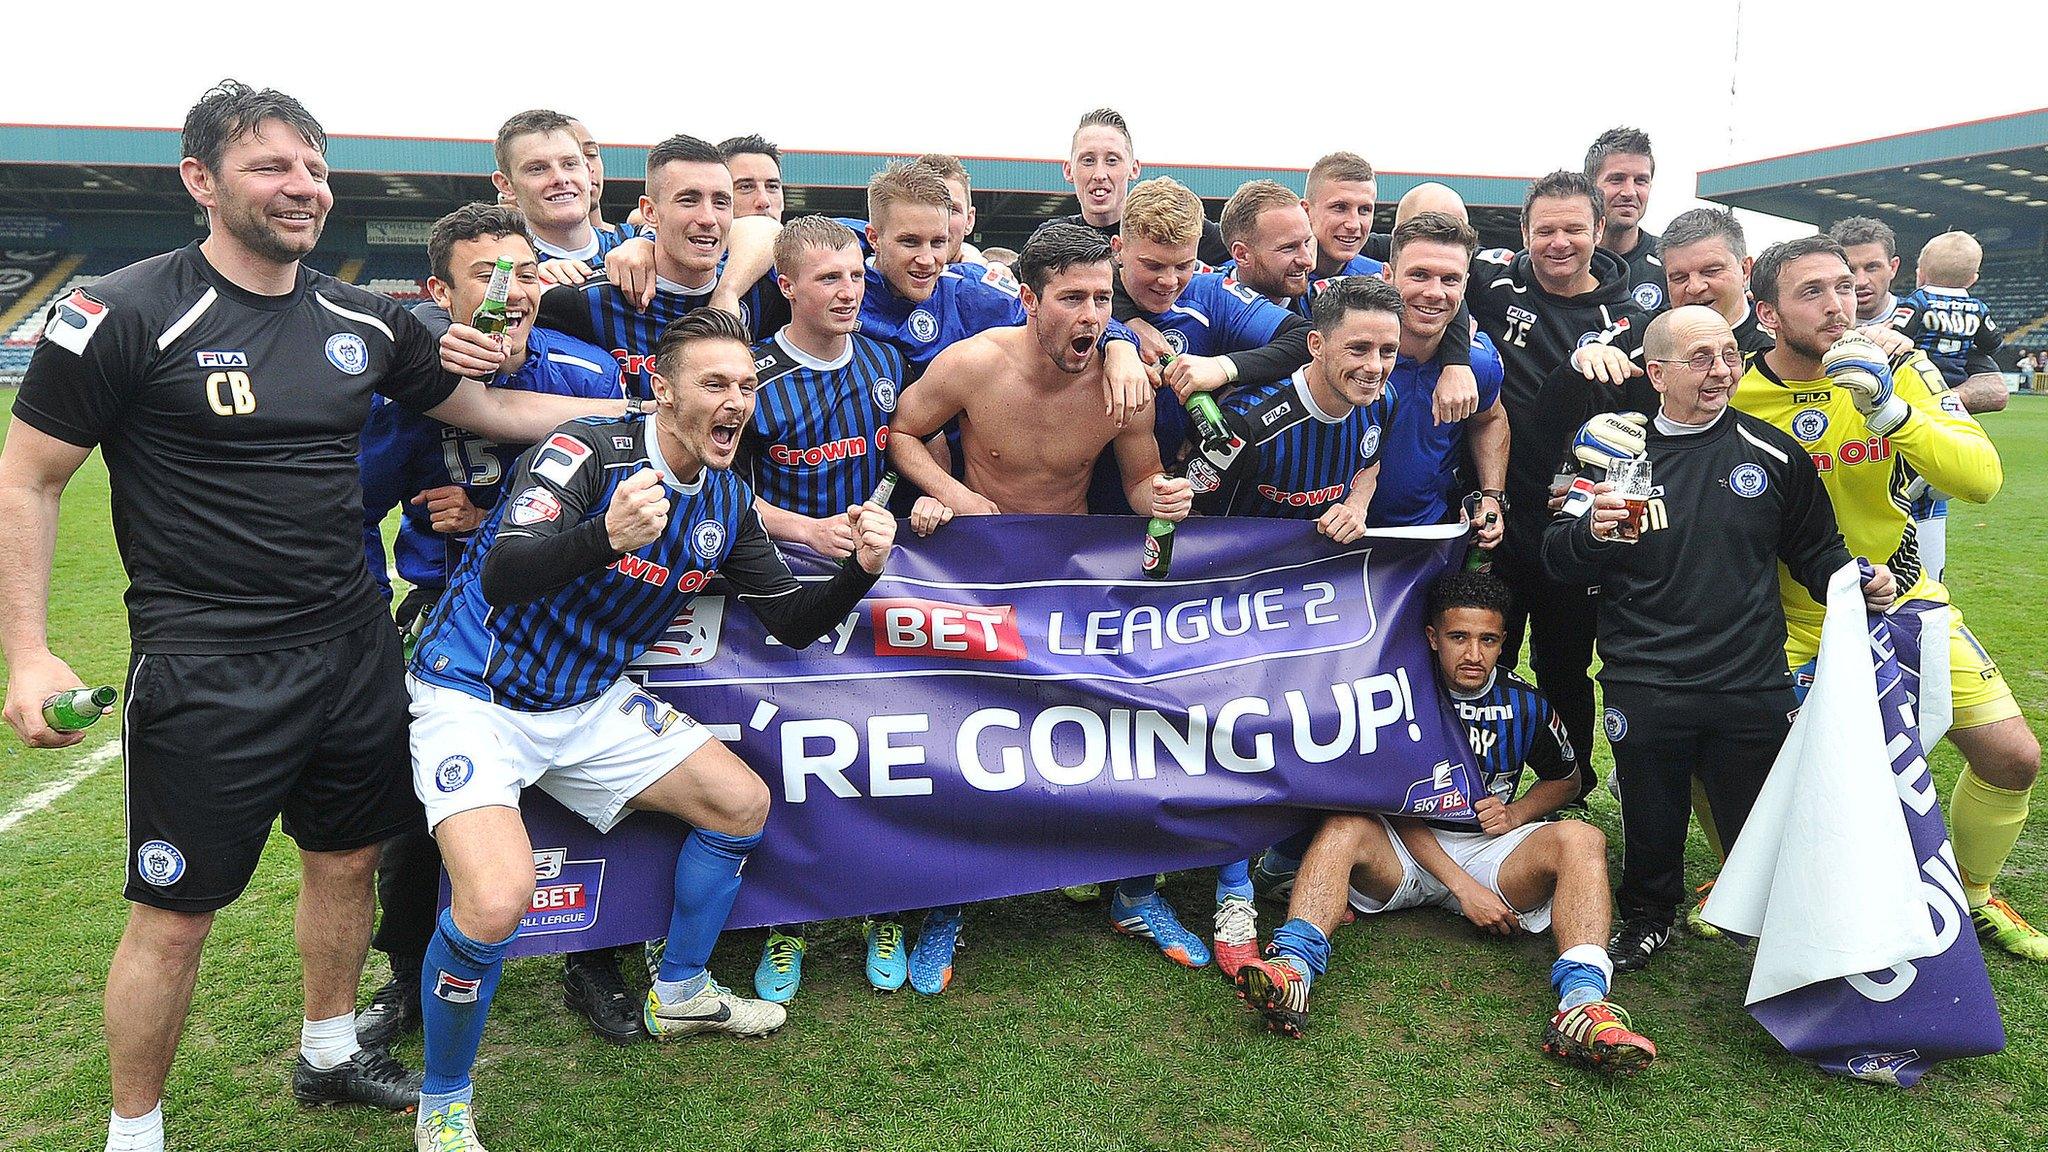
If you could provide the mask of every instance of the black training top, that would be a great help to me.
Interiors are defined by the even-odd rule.
[[[111,479],[113,527],[130,586],[126,595],[133,648],[138,652],[221,653],[265,651],[313,643],[351,630],[384,611],[362,549],[357,443],[375,391],[418,412],[437,406],[453,393],[459,381],[440,368],[437,342],[401,305],[302,266],[292,293],[270,298],[238,288],[208,264],[196,244],[121,269],[53,304],[13,409],[22,422],[77,447],[101,447]]]
[[[1850,559],[1825,489],[1804,446],[1766,421],[1728,409],[1705,431],[1673,435],[1652,424],[1646,439],[1653,485],[1639,542],[1593,539],[1583,499],[1570,499],[1544,533],[1542,554],[1545,567],[1558,582],[1599,585],[1598,636],[1603,682],[1635,683],[1680,690],[1743,691],[1781,689],[1792,684],[1784,656],[1786,629],[1776,573],[1781,562],[1823,604],[1831,575]],[[1596,476],[1581,476],[1574,486],[1589,488]]]

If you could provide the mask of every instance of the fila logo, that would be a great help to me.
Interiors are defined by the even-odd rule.
[[[533,474],[565,487],[579,467],[593,453],[590,447],[574,437],[561,433],[554,433],[538,451],[533,462]]]
[[[245,368],[249,367],[247,355],[244,351],[203,350],[196,353],[197,365],[202,368]]]

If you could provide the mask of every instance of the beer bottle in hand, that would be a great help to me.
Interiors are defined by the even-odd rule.
[[[54,730],[62,732],[76,732],[90,727],[110,711],[117,697],[117,691],[109,685],[95,688],[82,687],[53,695],[43,704],[43,713],[46,723]]]
[[[487,335],[500,335],[508,328],[507,307],[514,264],[510,257],[498,257],[484,299],[471,318],[470,326]]]

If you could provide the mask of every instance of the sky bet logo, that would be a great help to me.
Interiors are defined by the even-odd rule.
[[[921,599],[893,598],[869,600],[876,656],[924,656],[980,662],[1002,662],[1023,660],[1028,653],[1016,623],[1015,608],[1010,605],[985,606],[949,604]]]

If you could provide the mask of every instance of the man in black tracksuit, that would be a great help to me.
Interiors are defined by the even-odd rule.
[[[1466,301],[1477,325],[1491,337],[1505,364],[1501,397],[1510,426],[1507,530],[1495,556],[1495,570],[1516,594],[1501,660],[1511,667],[1519,654],[1524,619],[1528,621],[1533,647],[1531,664],[1535,679],[1562,718],[1574,746],[1591,752],[1595,693],[1590,675],[1596,613],[1585,583],[1561,584],[1544,575],[1540,553],[1552,477],[1568,452],[1572,434],[1588,416],[1620,405],[1620,387],[1633,371],[1646,315],[1631,301],[1628,269],[1618,257],[1598,247],[1604,206],[1597,188],[1581,173],[1561,170],[1532,183],[1523,210],[1524,251],[1489,250],[1475,257]]]
[[[1683,895],[1683,855],[1693,776],[1703,784],[1724,843],[1732,847],[1790,727],[1796,702],[1783,656],[1785,626],[1775,574],[1780,562],[1823,603],[1831,576],[1850,560],[1825,490],[1804,447],[1767,422],[1727,409],[1743,365],[1736,339],[1723,317],[1709,308],[1688,305],[1655,318],[1645,335],[1646,364],[1662,405],[1646,430],[1639,414],[1598,415],[1581,430],[1573,450],[1589,464],[1543,537],[1543,562],[1556,579],[1599,584],[1599,633],[1607,735],[1614,752],[1624,815],[1625,860],[1617,902],[1623,921],[1608,949],[1617,970],[1641,969],[1666,941]],[[1604,482],[1604,461],[1626,456],[1647,456],[1652,484],[1636,540],[1627,538],[1623,497]],[[1867,604],[1880,610],[1896,596],[1893,576],[1880,565],[1864,583]]]

